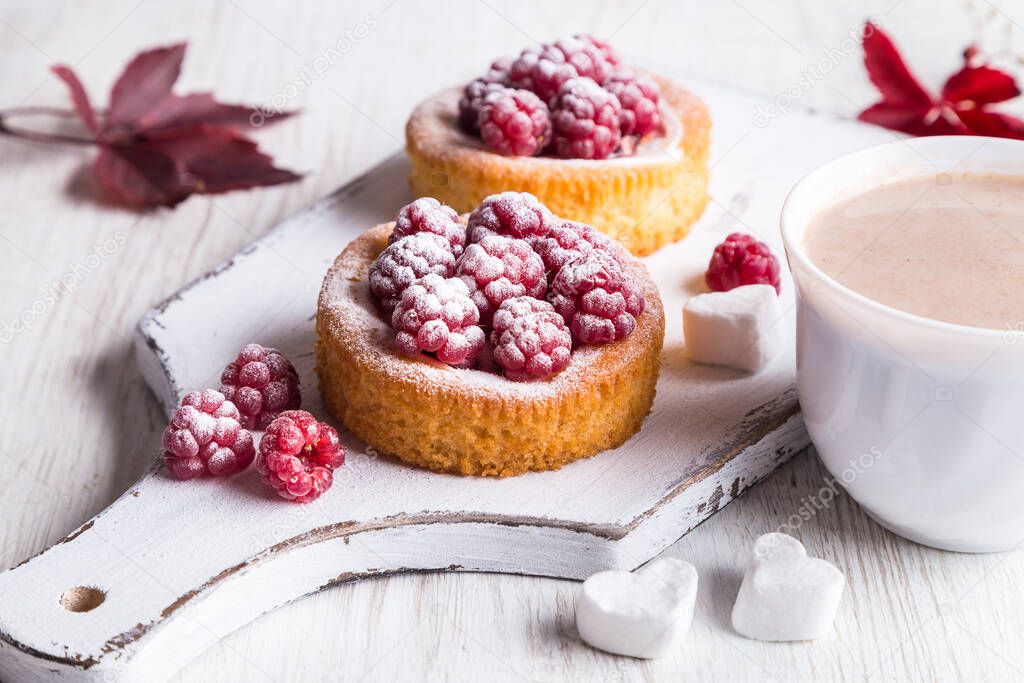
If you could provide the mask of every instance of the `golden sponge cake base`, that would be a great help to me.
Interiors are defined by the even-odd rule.
[[[646,255],[669,243],[683,239],[706,206],[711,119],[705,104],[693,94],[665,78],[653,76],[660,86],[665,135],[643,141],[635,155],[601,160],[567,160],[539,157],[507,157],[489,151],[480,140],[461,131],[456,123],[459,89],[448,90],[418,105],[406,126],[407,151],[412,167],[410,182],[416,196],[433,196],[461,213],[472,210],[488,195],[509,190],[531,192],[557,215],[590,224],[618,240],[636,255]]]
[[[394,224],[376,226],[349,244],[329,270],[319,297],[317,316],[316,366],[321,393],[328,411],[356,436],[378,452],[419,467],[465,475],[506,476],[560,468],[564,464],[621,445],[640,428],[653,403],[664,333],[664,314],[656,286],[641,263],[630,261],[625,265],[643,285],[647,306],[631,336],[619,342],[577,349],[568,368],[548,381],[516,383],[491,373],[453,368],[427,357],[411,358],[400,356],[394,345],[394,333],[383,319],[366,284],[369,267],[384,246]]]

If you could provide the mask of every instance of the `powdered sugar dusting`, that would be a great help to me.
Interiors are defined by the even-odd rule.
[[[618,99],[590,78],[583,77],[567,80],[560,88],[557,95],[551,100],[551,116],[553,128],[553,143],[556,154],[562,158],[605,159],[615,151],[621,138],[620,123],[622,108]]]
[[[626,340],[602,346],[584,346],[574,350],[568,367],[547,381],[515,382],[495,373],[455,368],[426,356],[409,358],[399,355],[394,339],[395,333],[382,317],[366,282],[369,266],[384,247],[394,224],[389,223],[374,227],[348,245],[329,270],[320,294],[319,308],[322,312],[318,332],[325,344],[343,344],[360,362],[420,391],[439,392],[454,397],[498,397],[503,400],[531,402],[558,397],[579,390],[595,373],[612,374],[633,363],[649,349],[651,338],[662,333],[664,317],[657,288],[642,264],[628,256],[624,266],[640,285],[649,307],[637,320],[637,330]]]
[[[488,324],[495,310],[507,299],[525,295],[537,298],[544,297],[547,284],[545,270],[542,260],[525,240],[511,238],[495,234],[488,234],[479,241],[468,246],[458,264],[458,275],[467,285],[470,297],[479,310],[482,323]]]
[[[612,240],[599,233],[591,226],[581,223],[566,220],[553,227],[547,236],[534,239],[532,245],[535,251],[541,258],[551,280],[564,265],[573,259],[596,249],[604,249],[619,259],[619,252],[614,249]]]
[[[442,236],[428,232],[420,232],[411,234],[391,243],[376,259],[370,269],[368,279],[371,290],[379,299],[386,310],[393,310],[398,303],[404,291],[417,279],[429,274],[434,274],[446,277],[453,275],[455,270],[455,257],[447,240]]]
[[[451,208],[440,203],[435,197],[421,197],[400,209],[396,217],[395,228],[389,241],[394,242],[404,237],[425,232],[440,235],[448,241],[453,254],[456,258],[461,254],[466,242],[466,232],[455,211]]]
[[[515,238],[527,239],[545,236],[557,222],[551,211],[530,193],[508,191],[486,197],[468,217],[468,234],[471,242],[478,242],[488,235],[497,234]]]
[[[449,364],[458,365],[472,361],[479,352],[484,343],[484,333],[478,325],[479,313],[476,306],[469,296],[469,290],[462,280],[455,278],[445,278],[435,274],[429,274],[418,280],[404,291],[401,298],[392,315],[392,324],[396,331],[396,346],[404,355],[417,356],[421,351],[435,353],[438,359]]]
[[[245,469],[255,456],[251,433],[242,427],[239,421],[240,414],[236,406],[221,393],[212,389],[187,393],[162,434],[164,463],[178,479],[191,479],[207,473],[216,476],[225,476]]]
[[[572,259],[560,269],[553,280],[548,297],[555,309],[568,323],[575,341],[585,344],[610,342],[627,338],[635,329],[637,317],[641,315],[645,307],[644,294],[623,269],[618,259],[601,250],[595,250]]]
[[[572,339],[563,319],[548,302],[528,297],[521,297],[506,300],[495,314],[491,333],[494,359],[503,370],[506,377],[520,381],[544,378],[563,370],[571,360]]]
[[[591,167],[598,163],[616,166],[627,166],[656,163],[675,166],[680,162],[672,150],[678,149],[685,132],[680,120],[684,110],[692,96],[667,80],[655,78],[663,92],[659,108],[664,132],[642,140],[632,155],[618,155],[602,160],[580,159],[562,159],[544,156],[504,158],[503,163],[530,167],[537,164],[546,165]],[[427,156],[449,158],[454,162],[464,155],[468,157],[492,153],[478,137],[467,133],[457,125],[458,103],[462,92],[462,88],[453,88],[444,91],[418,105],[409,120],[409,135]]]

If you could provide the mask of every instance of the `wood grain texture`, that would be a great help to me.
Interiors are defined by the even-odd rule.
[[[0,558],[10,567],[65,535],[119,496],[148,466],[164,418],[134,366],[130,339],[136,321],[153,304],[399,146],[405,115],[421,97],[472,75],[497,53],[511,53],[535,40],[583,29],[613,37],[624,51],[663,65],[716,78],[761,94],[763,104],[780,103],[793,86],[799,103],[849,115],[874,99],[856,58],[839,55],[828,76],[798,85],[807,67],[841,44],[866,14],[877,14],[898,36],[915,68],[934,86],[957,64],[959,48],[975,37],[964,3],[956,1],[791,2],[585,2],[583,11],[550,3],[462,2],[296,3],[127,0],[88,6],[48,2],[7,2],[0,11],[2,107],[65,103],[65,93],[44,68],[55,60],[74,64],[99,100],[122,64],[139,48],[187,37],[192,45],[182,84],[239,100],[270,101],[316,60],[319,49],[335,46],[340,56],[290,102],[306,111],[297,121],[261,132],[261,142],[289,166],[310,172],[295,186],[190,201],[174,211],[140,215],[95,202],[87,149],[42,147],[0,139],[0,192],[6,201],[0,228],[0,323],[26,319],[30,328],[2,341],[4,390],[0,402],[5,419],[0,435]],[[680,653],[653,663],[605,656],[578,643],[572,623],[575,582],[512,576],[416,574],[359,582],[292,604],[228,636],[177,676],[176,681],[521,680],[662,680],[670,678],[753,680],[971,679],[1008,680],[1020,677],[1024,622],[1017,607],[1024,557],[1019,552],[977,557],[938,552],[905,542],[880,529],[841,493],[819,507],[827,475],[813,456],[800,456],[665,552],[694,562],[702,577],[694,628]],[[833,636],[815,644],[764,644],[741,639],[727,624],[744,557],[754,537],[812,509],[794,532],[814,555],[834,561],[851,581]],[[1024,14],[1018,5],[1001,0],[985,34],[995,46],[1021,50]],[[126,242],[75,281],[73,290],[53,300],[52,284],[120,230]],[[760,128],[751,111],[733,113],[748,122],[747,138],[715,141],[716,174],[730,173],[730,151],[785,122],[784,114]],[[710,189],[725,231],[733,212],[754,228],[774,227],[776,216],[744,214],[743,197],[720,196]],[[377,26],[360,39],[356,32],[369,16]],[[261,535],[256,523],[239,533]],[[310,627],[331,638],[310,638]]]

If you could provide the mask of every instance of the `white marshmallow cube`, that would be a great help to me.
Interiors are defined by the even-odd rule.
[[[804,546],[793,537],[780,533],[770,533],[761,536],[755,543],[754,551],[740,587],[732,613],[732,623],[735,630],[742,635],[752,639],[767,641],[792,641],[816,639],[828,632],[834,619],[845,585],[844,575],[832,564],[824,560],[808,557]]]
[[[724,292],[712,292],[694,296],[683,305],[683,320],[686,354],[695,362],[733,367],[752,372],[758,372],[780,352],[785,341],[785,323],[781,321],[783,310],[776,290],[770,285],[746,285]]]
[[[594,647],[611,653],[640,658],[657,658],[666,655],[678,646],[691,625],[699,576],[691,563],[678,559],[662,558],[634,572],[607,571],[594,574],[585,581],[576,608],[577,629],[582,640]]]

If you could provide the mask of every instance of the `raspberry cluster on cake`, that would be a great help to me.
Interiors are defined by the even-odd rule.
[[[617,244],[590,226],[558,217],[532,195],[507,191],[487,198],[465,217],[433,198],[422,198],[401,209],[394,223],[377,226],[350,243],[328,272],[319,300],[317,319],[317,369],[326,406],[344,425],[378,451],[430,469],[466,474],[503,476],[556,467],[618,445],[638,430],[653,401],[664,331],[664,317],[657,290],[643,266]]]
[[[520,156],[548,155],[568,159],[604,159],[616,154],[627,156],[635,153],[639,138],[664,131],[659,107],[660,87],[652,78],[623,64],[611,46],[586,34],[523,51],[516,60],[500,59],[493,63],[487,73],[466,85],[458,104],[460,126],[470,134],[478,134],[491,149],[505,155]]]
[[[560,216],[598,226],[640,256],[683,237],[705,207],[710,120],[706,107],[697,97],[667,79],[627,66],[610,45],[583,34],[525,50],[518,57],[495,60],[486,73],[460,89],[447,90],[418,105],[407,124],[407,148],[412,164],[411,183],[416,194],[432,195],[461,212],[469,211],[488,195],[507,190],[532,192]]]

